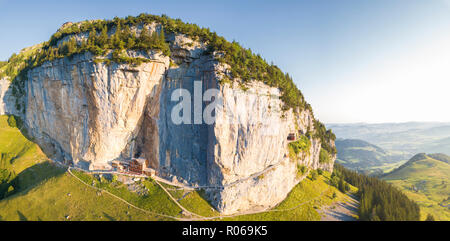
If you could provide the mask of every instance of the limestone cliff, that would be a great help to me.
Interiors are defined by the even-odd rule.
[[[132,157],[144,157],[161,177],[188,185],[204,187],[211,202],[219,211],[226,214],[249,210],[270,208],[278,204],[301,179],[298,173],[298,165],[304,165],[312,169],[321,168],[332,172],[335,155],[331,155],[331,163],[320,163],[321,139],[308,134],[311,144],[308,150],[299,154],[296,159],[290,158],[287,138],[290,133],[301,135],[314,131],[314,117],[310,109],[284,110],[280,90],[256,80],[242,84],[238,78],[232,78],[229,65],[217,61],[216,56],[222,53],[208,51],[206,44],[177,33],[167,36],[172,55],[166,56],[159,51],[147,51],[127,50],[127,55],[148,60],[138,65],[100,61],[90,52],[46,62],[29,70],[25,81],[24,110],[22,116],[28,131],[42,148],[54,159],[86,169],[108,169],[112,160],[128,160]],[[195,93],[196,83],[200,83],[202,96],[208,89],[216,88],[221,102],[215,109],[216,122],[210,123],[175,124],[171,118],[171,112],[178,102],[170,100],[172,93],[182,88]],[[0,111],[4,111],[3,103],[12,103],[11,95],[5,95],[7,83],[4,79],[0,84],[2,103]],[[145,26],[151,31],[161,31],[158,25]],[[87,38],[87,34],[78,34],[77,39]],[[210,102],[201,102],[202,110]],[[194,93],[190,102],[196,102]]]
[[[13,91],[12,92],[13,87],[11,85],[11,81],[7,78],[0,78],[0,115],[11,114],[15,115],[19,115],[19,112],[16,107],[16,101],[20,101],[16,99],[12,93]]]

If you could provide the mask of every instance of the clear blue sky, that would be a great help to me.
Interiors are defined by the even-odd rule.
[[[447,106],[450,102],[449,88],[450,76],[450,0],[351,0],[259,1],[169,1],[139,1],[135,0],[83,1],[24,1],[0,0],[0,59],[7,59],[12,53],[24,48],[47,40],[64,22],[91,19],[110,19],[116,16],[123,17],[144,12],[152,14],[165,14],[212,29],[229,40],[235,40],[273,62],[292,75],[296,83],[313,107],[316,115],[324,122],[392,122],[415,121],[450,121],[450,113]]]

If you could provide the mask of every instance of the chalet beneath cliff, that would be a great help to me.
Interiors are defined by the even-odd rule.
[[[137,174],[143,174],[148,176],[152,176],[156,175],[156,171],[152,168],[149,167],[148,164],[147,160],[143,158],[133,158],[130,163],[129,168],[129,172]]]
[[[128,171],[129,167],[129,163],[127,162],[117,160],[113,160],[115,161],[112,161],[111,165],[116,171],[123,172]]]
[[[295,141],[297,137],[296,134],[297,133],[289,133],[288,137],[287,138],[288,141]]]

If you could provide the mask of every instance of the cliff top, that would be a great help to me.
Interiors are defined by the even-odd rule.
[[[107,60],[120,63],[139,64],[147,60],[140,58],[131,58],[123,54],[123,50],[127,49],[138,50],[155,50],[160,51],[167,56],[171,56],[171,47],[167,36],[174,34],[181,34],[193,40],[205,43],[205,54],[222,53],[214,55],[216,60],[229,66],[232,81],[239,81],[243,84],[256,80],[280,89],[282,93],[281,98],[284,104],[284,110],[292,109],[296,111],[309,110],[312,114],[312,108],[306,101],[303,95],[294,83],[290,75],[282,72],[280,68],[273,64],[268,64],[259,54],[255,54],[249,49],[245,49],[237,41],[230,42],[206,28],[202,28],[195,24],[185,23],[179,19],[173,19],[165,15],[158,16],[147,14],[141,14],[136,17],[130,16],[123,18],[116,17],[111,20],[102,20],[84,21],[77,23],[66,22],[48,41],[38,47],[12,56],[4,66],[0,68],[0,78],[7,76],[18,86],[19,93],[28,69],[39,66],[45,62],[60,58],[68,57],[88,51],[97,56],[103,56],[110,53],[111,58]],[[321,123],[316,121],[314,126],[316,130],[315,135],[321,139],[324,146],[329,152],[336,152],[328,143],[336,137]],[[145,26],[157,23],[160,30],[151,32]],[[87,37],[80,42],[73,36],[82,34]]]

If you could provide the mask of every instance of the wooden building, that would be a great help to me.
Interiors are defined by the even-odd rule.
[[[296,139],[296,134],[294,133],[289,133],[288,137],[287,138],[288,141],[295,141]]]
[[[144,169],[148,168],[147,167],[146,162],[146,160],[142,158],[133,158],[130,163],[129,170],[129,171],[133,173],[142,174]]]
[[[127,171],[128,171],[129,167],[129,163],[123,161],[115,160],[113,161],[112,161],[111,165],[115,170],[120,172]]]
[[[121,172],[129,172],[133,174],[152,176],[158,175],[156,170],[152,168],[147,166],[148,164],[146,159],[144,158],[132,158],[131,161],[127,162],[128,161],[123,161],[115,160],[111,162],[111,165],[116,171]]]
[[[151,168],[144,168],[143,170],[143,174],[149,176],[155,176],[157,174],[155,169]]]

